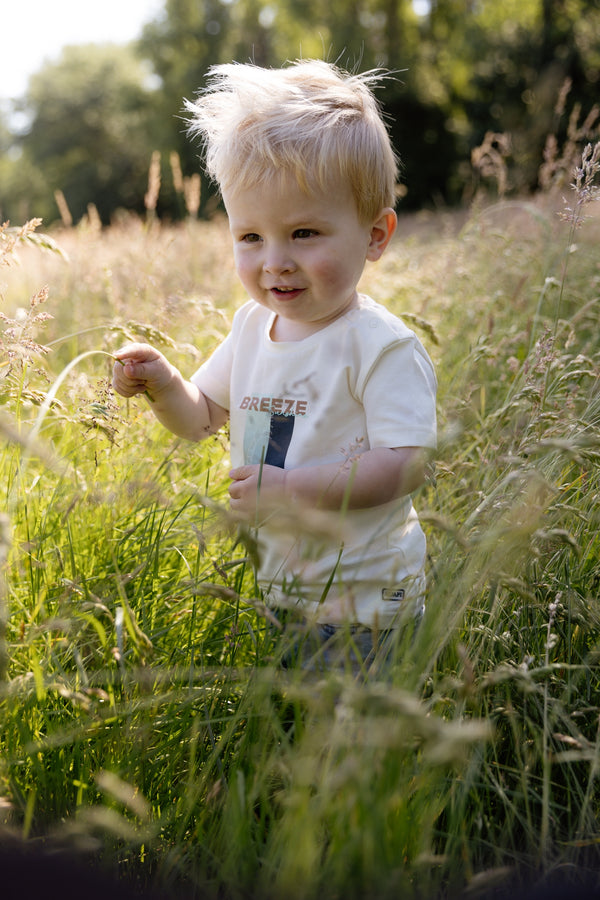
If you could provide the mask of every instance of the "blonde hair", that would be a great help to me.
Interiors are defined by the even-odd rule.
[[[362,222],[373,221],[384,207],[394,207],[397,172],[397,160],[372,87],[382,79],[382,73],[375,71],[352,76],[323,61],[302,60],[280,69],[267,69],[249,64],[225,64],[211,67],[206,87],[195,102],[185,101],[190,135],[202,139],[207,172],[224,193],[253,187],[281,171],[293,173],[302,189],[310,193],[315,190],[326,191],[340,178],[349,184],[355,198],[358,215]]]

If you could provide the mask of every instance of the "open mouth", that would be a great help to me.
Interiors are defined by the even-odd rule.
[[[302,288],[280,287],[275,287],[270,290],[273,294],[280,298],[290,299],[298,295],[302,292]]]

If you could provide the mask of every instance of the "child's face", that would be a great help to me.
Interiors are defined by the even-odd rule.
[[[280,175],[265,185],[224,195],[233,241],[236,268],[243,285],[254,300],[276,314],[272,335],[276,340],[300,340],[330,323],[357,304],[357,285],[367,259],[377,259],[381,253],[381,231],[375,223],[366,225],[360,222],[349,186],[343,183],[333,184],[330,193],[305,194],[291,175]]]

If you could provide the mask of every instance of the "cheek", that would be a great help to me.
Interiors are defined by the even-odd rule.
[[[362,267],[359,270],[358,266],[353,265],[353,261],[349,256],[337,257],[333,258],[329,256],[321,259],[313,267],[313,275],[321,284],[326,285],[332,289],[344,287],[355,282]]]
[[[251,260],[244,254],[234,254],[234,261],[237,274],[244,285],[255,282],[256,277],[256,266],[253,265]]]

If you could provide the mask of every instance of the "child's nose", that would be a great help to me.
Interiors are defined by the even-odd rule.
[[[272,247],[267,249],[263,265],[264,271],[270,274],[281,274],[295,270],[296,266],[294,262],[286,248],[280,247]]]

